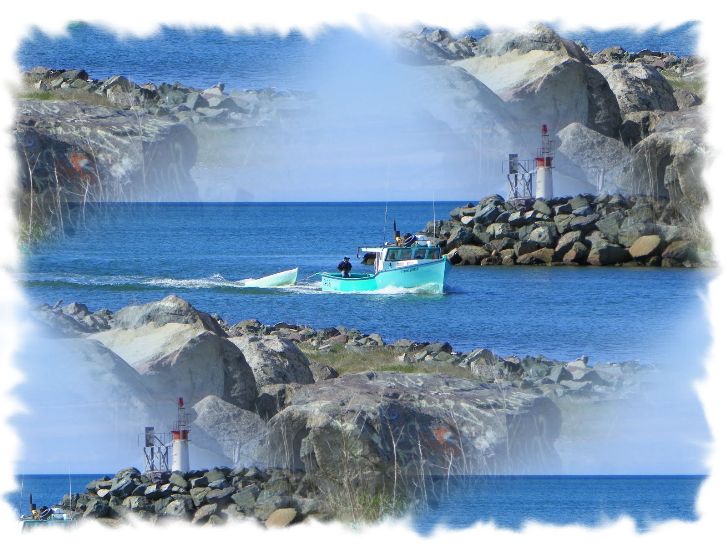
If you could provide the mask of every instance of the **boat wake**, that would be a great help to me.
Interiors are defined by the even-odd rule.
[[[317,280],[299,282],[293,285],[273,287],[246,286],[252,279],[229,280],[217,273],[207,277],[199,278],[181,279],[169,277],[150,277],[127,275],[100,275],[96,276],[76,274],[54,274],[32,273],[18,278],[23,285],[31,287],[49,287],[88,288],[121,292],[126,291],[152,291],[162,289],[230,291],[253,293],[262,293],[272,291],[299,294],[340,294],[344,292],[322,292],[321,282]],[[429,295],[443,295],[436,284],[410,288],[387,287],[378,290],[346,293],[351,294],[374,296]],[[446,293],[451,291],[446,286]]]
[[[256,279],[229,280],[219,274],[214,274],[208,277],[201,278],[181,279],[166,277],[150,277],[121,275],[93,276],[71,274],[63,275],[34,274],[19,278],[21,282],[28,286],[67,287],[88,287],[120,291],[133,290],[177,289],[196,290],[200,289],[257,291],[274,289],[278,290],[291,288],[286,286],[268,288],[257,286],[246,286],[246,283]]]

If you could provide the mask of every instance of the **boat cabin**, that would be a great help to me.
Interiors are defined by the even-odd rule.
[[[376,273],[389,270],[440,260],[442,257],[441,247],[433,245],[416,244],[411,246],[392,246],[361,248],[360,250],[367,253],[367,257],[373,256],[373,263]]]

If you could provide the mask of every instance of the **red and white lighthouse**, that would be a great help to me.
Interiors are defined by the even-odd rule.
[[[535,198],[548,200],[553,198],[553,183],[552,170],[553,156],[550,138],[547,125],[543,124],[541,128],[541,147],[538,152],[538,156],[535,158],[536,164],[536,187]]]
[[[183,398],[181,396],[178,400],[178,414],[177,421],[172,432],[172,466],[170,470],[184,473],[189,471],[189,422],[188,415],[185,410]]]

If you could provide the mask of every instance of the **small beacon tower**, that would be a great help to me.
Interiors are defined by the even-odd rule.
[[[553,154],[547,125],[543,124],[541,128],[541,147],[538,152],[538,156],[535,158],[536,164],[536,188],[535,197],[541,199],[548,200],[553,198],[553,181],[552,172]]]
[[[183,398],[181,396],[178,400],[178,414],[177,421],[172,431],[172,464],[171,471],[188,472],[190,468],[189,461],[189,417],[185,410]]]

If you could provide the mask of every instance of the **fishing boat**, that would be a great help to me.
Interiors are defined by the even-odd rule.
[[[415,289],[435,293],[443,293],[446,277],[450,267],[447,258],[442,256],[441,249],[432,240],[424,238],[415,238],[406,244],[397,244],[372,247],[361,247],[358,252],[364,252],[374,266],[374,273],[367,274],[355,273],[346,276],[342,273],[321,273],[321,286],[323,291],[342,292],[364,292],[381,291],[392,288],[397,289]]]
[[[26,515],[21,514],[19,519],[21,527],[21,531],[27,531],[38,527],[61,526],[68,526],[73,525],[77,522],[72,516],[59,506],[45,507],[45,506],[38,510],[33,501],[31,494],[29,499],[30,513]]]
[[[239,281],[245,288],[269,288],[291,286],[296,283],[298,272],[298,268],[284,271],[256,279],[247,279]]]

